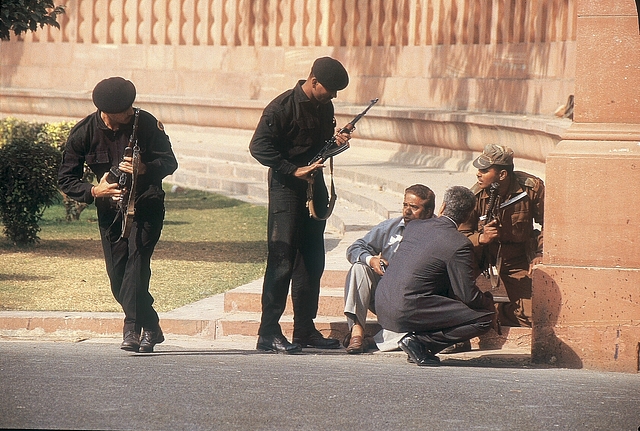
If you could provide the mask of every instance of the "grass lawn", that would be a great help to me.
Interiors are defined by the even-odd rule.
[[[163,232],[152,259],[151,294],[155,297],[155,309],[161,313],[236,287],[261,277],[264,273],[267,252],[266,245],[266,208],[211,193],[192,190],[170,193],[171,185],[166,185],[166,214]],[[84,210],[80,222],[65,222],[64,206],[60,203],[47,209],[41,222],[40,242],[35,247],[19,248],[12,245],[4,235],[0,236],[0,310],[103,311],[122,311],[111,294],[100,242],[95,209],[93,205]]]

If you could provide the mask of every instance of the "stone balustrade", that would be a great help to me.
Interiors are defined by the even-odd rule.
[[[349,71],[351,82],[336,100],[339,123],[377,96],[380,102],[358,129],[366,138],[459,151],[479,152],[487,141],[515,145],[521,158],[543,163],[548,152],[559,140],[569,120],[558,121],[552,114],[574,91],[575,0],[494,1],[452,0],[68,0],[65,14],[59,17],[60,29],[48,27],[1,44],[0,114],[16,113],[81,117],[93,109],[89,95],[95,83],[108,76],[119,75],[132,80],[138,89],[138,103],[166,122],[253,129],[262,108],[273,97],[306,77],[314,58],[328,54],[342,61]]]
[[[528,44],[575,41],[575,15],[574,2],[569,0],[547,0],[527,1],[501,0],[485,1],[467,0],[233,0],[70,0],[66,2],[67,14],[60,16],[61,31],[50,28],[23,36],[25,41],[63,42],[68,43],[194,46],[241,46],[342,47],[467,45]]]

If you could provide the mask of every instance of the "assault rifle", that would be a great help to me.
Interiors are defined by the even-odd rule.
[[[483,228],[487,224],[496,219],[497,219],[498,200],[498,191],[500,184],[497,182],[493,182],[489,187],[489,199],[484,216],[480,219],[483,221],[483,225],[480,230],[481,233]]]
[[[482,261],[480,265],[483,270],[482,274],[491,284],[485,288],[481,287],[481,290],[489,290],[493,295],[495,302],[509,302],[508,296],[505,289],[500,289],[500,273],[502,261],[501,250],[501,244],[499,244],[496,256],[496,262],[491,262],[487,251],[483,249]],[[500,201],[498,192],[500,184],[494,181],[489,187],[489,198],[484,215],[479,219],[482,223],[478,230],[482,233],[485,225],[495,220],[499,220],[498,215],[498,211],[500,207]],[[477,283],[481,285],[484,283]]]
[[[307,165],[311,165],[319,161],[323,162],[330,158],[331,185],[329,201],[324,209],[324,215],[318,215],[315,209],[314,200],[314,185],[313,181],[308,181],[307,192],[307,205],[310,217],[316,220],[325,220],[331,215],[337,198],[333,177],[333,156],[341,153],[350,147],[348,142],[342,145],[338,145],[336,141],[336,135],[342,133],[350,133],[355,129],[355,125],[379,99],[377,98],[371,100],[367,108],[365,109],[346,125],[341,129],[331,139],[327,140],[324,146],[321,150]],[[311,174],[313,178],[315,172]]]
[[[133,129],[128,145],[125,149],[123,157],[132,157],[133,172],[132,176],[122,171],[116,166],[111,168],[107,177],[107,182],[112,183],[117,182],[122,192],[117,202],[117,206],[122,217],[122,223],[121,238],[128,238],[130,233],[135,213],[135,198],[138,172],[140,161],[140,149],[138,145],[138,138],[137,134],[138,130],[139,109],[136,107]]]
[[[337,144],[335,135],[326,141],[324,146],[320,151],[307,165],[311,165],[319,161],[324,161],[347,150],[350,146],[348,142],[342,145]],[[371,99],[369,106],[360,113],[346,125],[341,129],[339,130],[337,134],[346,133],[350,133],[355,129],[355,125],[368,111],[374,104],[378,102],[379,98]]]

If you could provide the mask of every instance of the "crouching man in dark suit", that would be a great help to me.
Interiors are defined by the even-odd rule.
[[[375,296],[376,309],[378,321],[384,329],[408,333],[397,345],[408,354],[408,361],[421,366],[438,366],[440,361],[436,354],[451,345],[471,339],[487,332],[495,324],[494,317],[495,311],[492,295],[488,292],[483,294],[475,284],[473,265],[473,246],[469,239],[457,230],[459,224],[467,219],[475,206],[475,196],[468,188],[459,185],[448,189],[445,193],[439,217],[425,220],[413,220],[405,229],[404,236],[394,256],[394,265],[390,266],[378,285]]]

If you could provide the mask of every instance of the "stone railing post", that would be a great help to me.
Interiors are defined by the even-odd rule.
[[[623,2],[578,0],[574,123],[554,150],[549,154],[546,164],[546,209],[544,229],[544,263],[534,271],[532,357],[534,362],[613,371],[638,372],[640,364],[640,108],[640,41],[637,12],[633,0]]]

